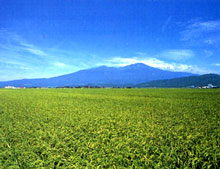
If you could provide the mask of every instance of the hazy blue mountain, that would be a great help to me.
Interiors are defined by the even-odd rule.
[[[128,66],[122,67],[109,67],[103,66],[95,68],[89,69],[81,70],[77,72],[56,77],[49,78],[33,79],[26,79],[3,82],[0,82],[0,88],[8,85],[13,86],[19,87],[26,86],[24,87],[43,86],[47,87],[70,86],[78,86],[87,85],[96,86],[94,85],[103,86],[125,86],[134,85],[142,83],[149,82],[155,80],[169,79],[190,76],[194,75],[190,73],[180,72],[175,72],[167,71],[151,67],[141,63],[136,63],[138,64],[133,64]]]
[[[214,74],[204,74],[206,75],[195,76],[191,76],[187,77],[179,78],[164,80],[159,80],[146,83],[144,83],[137,86],[140,87],[162,87],[173,88],[188,87],[193,86],[197,87],[202,86],[206,86],[209,84],[215,85],[216,86],[220,86],[220,75]]]

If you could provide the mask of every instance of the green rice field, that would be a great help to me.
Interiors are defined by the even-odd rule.
[[[0,169],[22,169],[49,168],[49,169],[68,168],[155,168],[159,169],[164,168],[170,169],[181,168],[183,169],[220,168],[220,89],[0,89]]]

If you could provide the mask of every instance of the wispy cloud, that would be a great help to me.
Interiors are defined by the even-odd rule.
[[[198,66],[194,65],[190,65],[175,63],[176,62],[169,63],[159,59],[152,57],[141,58],[135,57],[130,58],[116,57],[111,58],[113,59],[105,60],[107,61],[103,64],[98,64],[100,65],[113,66],[119,67],[122,66],[126,66],[132,64],[139,63],[143,63],[152,67],[153,67],[165,70],[180,72],[187,72],[199,74],[203,74],[209,72],[209,70],[199,68]]]
[[[8,30],[4,29],[0,29],[0,65],[1,69],[0,76],[1,80],[10,80],[22,78],[33,77],[42,77],[48,69],[50,63],[51,57],[49,60],[48,58],[49,56],[46,51],[45,51],[41,48],[31,43],[26,40],[21,36],[16,33],[10,32]]]
[[[188,26],[190,28],[195,29],[201,31],[211,31],[220,30],[220,20],[216,20],[214,21],[210,21],[200,22],[196,22]]]
[[[204,56],[209,57],[213,55],[213,51],[207,50],[203,50]]]
[[[181,40],[184,41],[192,41],[197,43],[201,43],[211,45],[213,45],[217,47],[220,47],[220,20],[214,20],[210,21],[197,21],[188,23],[184,30],[180,33],[181,35]]]
[[[160,55],[159,53],[159,57],[160,57],[176,61],[185,60],[186,60],[193,57],[194,56],[194,52],[191,50],[175,49],[171,49],[173,50],[167,50],[163,52]]]
[[[35,47],[32,45],[27,43],[21,42],[20,43],[21,45],[25,47],[31,48]]]
[[[162,31],[163,32],[164,32],[170,23],[172,18],[172,16],[169,16],[165,22],[164,23],[161,29]]]
[[[211,64],[215,66],[220,66],[220,63],[214,63],[216,64]]]
[[[57,62],[53,64],[55,65],[53,66],[62,67],[68,67],[70,65],[63,64],[65,63]]]
[[[220,31],[220,20],[215,20],[217,21],[211,21],[201,22],[197,21],[193,23],[188,24],[185,29],[185,30],[181,32],[182,38],[182,40],[188,40],[195,37],[201,36],[201,34],[208,33],[215,31]]]
[[[47,56],[47,54],[43,51],[34,47],[31,47],[27,48],[19,48],[22,49],[31,53],[32,54],[39,56]]]
[[[151,57],[155,58],[166,59],[172,61],[182,61],[187,60],[195,56],[195,54],[192,50],[186,49],[167,49],[169,50],[165,50],[159,53],[152,55],[150,55],[144,52],[138,52],[136,53],[139,58]]]
[[[33,69],[25,65],[14,62],[4,62],[6,61],[2,62],[0,59],[0,66],[1,68],[6,70],[7,69],[22,70],[30,70]]]
[[[38,56],[47,56],[46,52],[45,52],[34,45],[26,42],[22,37],[14,33],[8,31],[4,29],[1,29],[0,32],[0,42],[4,43],[0,45],[0,48],[7,50],[13,51],[16,52],[29,52],[27,53],[32,54]]]

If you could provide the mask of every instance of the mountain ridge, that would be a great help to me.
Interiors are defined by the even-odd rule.
[[[154,87],[171,88],[177,88],[190,87],[194,86],[195,87],[208,86],[206,85],[211,84],[216,86],[220,86],[220,75],[211,73],[210,74],[206,74],[198,76],[191,76],[179,78],[169,79],[164,80],[160,80],[152,81],[147,83],[139,84],[138,87]]]
[[[121,67],[113,67],[101,66],[89,69],[80,70],[76,72],[49,78],[25,79],[0,82],[0,87],[9,86],[7,85],[18,87],[51,87],[74,86],[79,86],[88,85],[101,86],[106,84],[110,84],[109,86],[113,85],[114,86],[120,86],[135,85],[148,82],[155,80],[171,79],[174,78],[190,76],[197,74],[188,73],[184,72],[174,72],[151,67],[142,63],[137,63]]]

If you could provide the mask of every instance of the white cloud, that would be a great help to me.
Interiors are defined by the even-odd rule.
[[[181,60],[185,60],[190,58],[194,56],[194,52],[191,50],[175,49],[171,49],[173,50],[169,50],[162,52],[160,55],[159,53],[159,57],[166,58],[172,60],[178,61]]]
[[[41,50],[37,49],[33,47],[29,48],[20,48],[27,51],[35,55],[40,56],[47,56],[47,54]]]
[[[174,61],[181,61],[189,59],[195,56],[194,52],[192,50],[186,49],[170,49],[168,50],[162,51],[162,52],[155,55],[154,54],[153,58],[157,58],[166,59]],[[139,58],[146,58],[146,57],[150,58],[153,56],[146,53],[142,52],[138,52],[136,53]]]
[[[113,66],[117,67],[126,66],[132,64],[139,63],[143,63],[149,66],[165,70],[173,71],[178,72],[187,72],[199,74],[203,74],[209,72],[208,70],[202,69],[195,65],[190,65],[182,64],[174,63],[176,62],[170,63],[166,62],[153,57],[140,58],[136,57],[128,58],[117,57],[113,57],[113,58],[108,60],[103,64],[98,64],[100,65]]]
[[[61,67],[69,67],[69,65],[67,65],[61,62],[58,62],[54,63],[54,66]]]
[[[31,48],[33,47],[33,45],[22,42],[20,42],[21,45],[26,47]]]
[[[220,66],[220,63],[215,63],[217,64],[212,64],[215,66]]]

